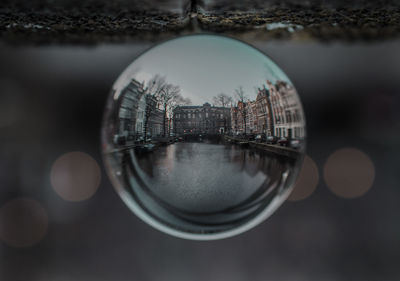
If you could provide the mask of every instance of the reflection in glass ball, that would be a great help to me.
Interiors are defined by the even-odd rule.
[[[305,139],[305,122],[302,107],[295,89],[286,75],[263,53],[244,43],[230,38],[212,35],[193,35],[178,38],[157,45],[140,56],[123,72],[115,83],[107,104],[102,132],[103,154],[109,175],[122,198],[135,214],[152,226],[171,235],[189,239],[207,240],[225,238],[241,233],[260,223],[275,211],[287,197],[297,176],[304,155]]]

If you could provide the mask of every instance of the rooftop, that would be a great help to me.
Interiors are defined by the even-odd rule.
[[[189,105],[179,106],[175,109],[197,109],[202,108],[208,106],[212,107],[210,108],[224,109],[228,109],[231,107],[222,107],[214,106],[210,104],[207,102],[202,105]]]

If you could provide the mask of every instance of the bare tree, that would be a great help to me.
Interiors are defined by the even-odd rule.
[[[233,100],[232,97],[223,93],[221,93],[213,97],[213,105],[216,106],[220,106],[226,108],[229,106],[233,106],[232,105]],[[227,130],[227,117],[225,113],[225,111],[223,115],[224,117],[224,127],[225,133]]]
[[[167,84],[166,79],[165,77],[158,74],[155,74],[147,83],[147,92],[155,96],[159,95],[159,94],[165,86]]]
[[[232,102],[232,97],[229,96],[223,93],[221,93],[216,96],[213,97],[213,104],[217,106],[226,107]]]
[[[158,95],[158,100],[164,111],[163,122],[163,136],[166,137],[167,135],[167,125],[168,111],[171,106],[181,97],[180,92],[180,87],[172,84],[165,84],[160,91]]]
[[[144,141],[146,141],[148,132],[149,121],[151,117],[157,109],[158,101],[158,97],[166,85],[166,81],[165,77],[161,76],[157,74],[151,78],[147,83],[145,91],[145,96],[146,106],[144,120]]]
[[[237,100],[238,104],[238,110],[242,118],[244,125],[244,136],[246,136],[247,127],[246,120],[247,122],[248,102],[248,98],[246,94],[245,94],[242,86],[238,86],[240,87],[237,89],[235,89],[235,96]]]
[[[160,106],[163,111],[163,136],[165,137],[169,135],[170,128],[170,124],[168,121],[168,117],[172,115],[175,108],[180,105],[186,105],[191,104],[190,99],[182,97],[179,86],[174,85],[167,82],[165,77],[157,74],[148,81],[146,90],[147,98],[146,96],[148,102],[146,108],[145,133],[147,134],[148,123],[151,116],[156,109]]]

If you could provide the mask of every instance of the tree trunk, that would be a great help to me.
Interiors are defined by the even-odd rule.
[[[166,125],[167,117],[167,104],[164,104],[164,109],[163,124],[163,137],[166,137],[167,127],[166,129],[167,123]]]

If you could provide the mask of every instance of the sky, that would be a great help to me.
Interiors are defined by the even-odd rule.
[[[164,42],[150,49],[141,55],[123,72],[114,85],[114,90],[121,91],[133,77],[140,82],[146,82],[153,76],[157,74],[166,77],[167,82],[180,86],[182,96],[191,100],[193,105],[200,105],[206,102],[212,103],[212,98],[221,92],[234,97],[234,90],[242,86],[247,96],[252,100],[256,97],[255,88],[262,87],[267,79],[271,81],[282,80],[291,83],[288,78],[278,66],[265,55],[253,47],[240,41],[226,37],[211,35],[193,35],[178,38]]]

